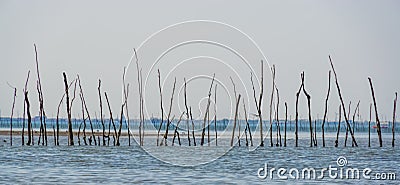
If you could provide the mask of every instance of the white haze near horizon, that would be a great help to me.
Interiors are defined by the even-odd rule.
[[[275,64],[277,73],[276,80],[280,94],[280,118],[284,119],[284,102],[288,103],[289,115],[295,116],[295,94],[300,84],[300,72],[306,71],[306,87],[312,98],[312,118],[322,118],[327,88],[327,76],[330,69],[328,55],[332,56],[338,75],[345,103],[352,101],[352,111],[359,99],[362,119],[369,119],[369,105],[372,101],[367,77],[372,77],[381,119],[391,120],[393,106],[394,92],[400,90],[399,78],[397,73],[400,68],[399,56],[400,46],[400,3],[396,1],[302,1],[259,1],[255,2],[209,1],[196,2],[176,1],[163,2],[123,1],[114,2],[96,1],[71,1],[65,2],[43,1],[0,1],[0,108],[2,117],[9,116],[11,111],[13,92],[6,82],[18,88],[15,111],[15,116],[22,116],[23,108],[23,98],[22,89],[25,82],[27,71],[31,70],[29,93],[32,114],[37,115],[38,111],[35,62],[33,43],[38,45],[40,68],[46,112],[48,117],[55,117],[57,106],[64,91],[62,72],[66,71],[70,81],[79,73],[83,86],[86,100],[92,115],[99,114],[97,87],[98,79],[102,79],[102,91],[107,91],[115,117],[119,114],[122,96],[122,84],[121,79],[123,67],[127,65],[133,53],[133,48],[137,48],[148,36],[161,29],[173,24],[190,20],[213,20],[229,24],[241,30],[254,39],[266,56],[270,64]],[[209,80],[190,87],[191,95],[187,99],[194,108],[194,117],[200,118],[205,108],[204,99],[200,105],[200,111],[193,97],[206,97],[209,86]],[[132,74],[129,105],[131,118],[138,118],[138,95],[134,64],[128,73]],[[231,117],[231,101],[218,92],[218,119]],[[337,92],[332,77],[329,105],[329,119],[335,119],[339,104]],[[159,116],[159,95],[157,90],[146,93],[148,103],[153,104],[147,108],[150,115]],[[267,76],[264,85],[266,90],[263,103],[263,117],[268,120],[271,83]],[[164,107],[168,110],[172,81],[170,76],[167,88],[164,94]],[[217,78],[224,78],[224,67],[216,67],[206,74],[211,75],[215,72]],[[307,117],[306,101],[303,96],[300,102],[300,117]],[[76,100],[73,109],[73,116],[78,117],[81,112],[80,101]],[[256,75],[259,75],[259,58],[249,61],[255,68]],[[187,78],[197,71],[196,66],[182,74]],[[252,96],[248,100],[250,112],[256,112]],[[174,105],[172,114],[179,118],[179,109]],[[104,115],[108,118],[108,110],[103,96]],[[180,75],[176,86],[181,87],[183,80]],[[63,104],[62,117],[65,117],[65,105]],[[265,74],[269,73],[268,65],[265,65]],[[227,89],[232,89],[231,83],[227,83]],[[169,71],[160,70],[165,76]],[[157,85],[156,80],[148,82]],[[245,90],[238,88],[239,94]]]

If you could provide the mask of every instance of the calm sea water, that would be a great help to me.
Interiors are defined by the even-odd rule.
[[[366,138],[358,136],[359,147],[351,147],[351,141],[346,149],[342,145],[337,148],[333,147],[333,138],[327,138],[328,147],[309,148],[309,139],[300,139],[300,147],[293,147],[294,139],[288,139],[288,147],[261,147],[251,152],[245,147],[234,147],[223,155],[205,164],[190,166],[181,166],[172,164],[153,157],[159,155],[169,158],[185,158],[189,161],[199,160],[203,152],[218,151],[222,147],[208,146],[199,147],[177,146],[148,146],[145,150],[152,150],[150,154],[137,145],[127,146],[127,141],[124,137],[120,147],[88,146],[14,146],[10,147],[7,142],[0,145],[0,184],[29,184],[33,183],[48,184],[69,184],[73,183],[92,184],[148,183],[175,184],[285,184],[336,183],[363,184],[367,183],[378,184],[399,184],[400,180],[367,180],[362,177],[358,180],[352,179],[331,179],[326,171],[323,179],[297,179],[279,180],[275,173],[272,180],[269,175],[266,179],[260,179],[257,175],[258,169],[265,167],[266,162],[269,169],[274,168],[296,169],[311,168],[319,169],[327,168],[331,165],[338,168],[337,160],[340,155],[347,159],[347,165],[342,168],[372,169],[371,174],[382,173],[391,173],[400,174],[400,163],[399,146],[393,148],[389,145],[391,137],[385,137],[385,147],[381,148],[377,147],[376,138],[373,138],[373,147],[368,148]],[[7,139],[7,136],[0,136],[1,140]],[[21,142],[15,139],[14,143]]]

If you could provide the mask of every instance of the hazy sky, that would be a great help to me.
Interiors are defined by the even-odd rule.
[[[0,1],[0,104],[1,116],[9,116],[11,112],[13,90],[8,87],[7,82],[18,88],[16,115],[22,115],[23,97],[22,91],[28,70],[32,70],[29,86],[29,96],[32,103],[31,112],[35,115],[38,111],[36,84],[35,58],[33,43],[38,45],[40,68],[46,112],[49,117],[55,116],[58,103],[64,91],[62,72],[66,71],[70,81],[79,73],[87,102],[92,115],[99,114],[97,87],[98,78],[102,80],[102,91],[108,92],[114,113],[120,110],[122,90],[122,68],[128,64],[133,53],[133,48],[137,48],[152,34],[171,25],[184,21],[197,20],[213,20],[230,25],[244,32],[256,42],[270,64],[276,64],[276,80],[279,88],[281,105],[279,111],[282,118],[284,114],[284,101],[288,103],[289,115],[295,115],[295,94],[300,84],[300,72],[306,71],[306,87],[312,98],[312,110],[313,118],[322,116],[327,87],[329,65],[328,54],[333,57],[346,105],[350,101],[355,105],[359,99],[362,117],[367,119],[371,96],[367,76],[372,77],[377,98],[378,110],[383,119],[391,119],[393,104],[394,92],[400,90],[399,78],[397,74],[400,67],[400,3],[396,1],[295,1],[256,2],[208,1],[197,2],[177,1],[160,2],[146,1],[120,1],[116,2],[82,1],[55,2],[51,1]],[[183,78],[189,79],[197,76],[188,86],[188,100],[196,119],[204,111],[210,82],[205,76],[212,76],[214,72],[219,82],[217,98],[218,118],[229,117],[232,111],[231,97],[234,90],[228,76],[235,80],[238,92],[242,95],[251,112],[256,112],[251,92],[250,70],[239,58],[221,47],[209,44],[199,43],[180,47],[169,54],[152,71],[148,72],[157,57],[168,48],[177,43],[192,39],[206,39],[223,43],[242,54],[259,78],[261,54],[254,45],[236,30],[226,26],[201,23],[169,29],[149,40],[148,44],[138,49],[138,56],[143,69],[143,76],[150,75],[146,84],[146,105],[149,115],[159,116],[159,97],[157,83],[156,68],[160,68],[162,77],[165,81],[164,106],[168,109],[172,86],[173,78],[177,77],[177,92],[181,93],[176,97],[172,112],[178,117],[183,104],[182,88]],[[130,85],[130,116],[137,118],[138,108],[136,73],[135,65],[131,65],[128,70],[127,81]],[[268,118],[271,84],[271,80],[267,63],[265,63],[265,91],[263,111],[264,119]],[[332,80],[329,113],[330,119],[334,119],[340,103]],[[300,114],[303,118],[307,115],[305,98],[302,96]],[[80,114],[80,103],[78,99],[73,108],[73,117]],[[64,104],[61,116],[65,116]]]

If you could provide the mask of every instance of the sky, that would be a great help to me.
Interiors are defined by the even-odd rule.
[[[236,87],[250,113],[256,112],[249,73],[254,73],[257,95],[259,91],[260,61],[264,60],[264,83],[263,118],[269,120],[269,109],[272,85],[270,66],[276,65],[276,83],[280,94],[279,116],[282,120],[285,115],[284,101],[288,106],[288,116],[294,117],[296,93],[300,85],[300,72],[305,71],[305,86],[311,97],[313,119],[322,118],[328,84],[329,54],[333,59],[346,107],[351,100],[351,115],[359,100],[361,119],[369,119],[369,106],[372,101],[368,78],[372,77],[380,118],[389,121],[392,116],[394,93],[400,90],[398,72],[400,65],[398,54],[400,50],[400,3],[396,1],[294,1],[255,1],[251,2],[213,1],[190,2],[184,1],[157,2],[153,1],[83,1],[56,2],[52,1],[0,1],[0,108],[2,117],[10,116],[13,99],[13,90],[8,84],[17,87],[15,115],[21,117],[23,110],[23,89],[28,70],[30,70],[29,93],[32,114],[36,116],[39,110],[36,83],[37,78],[33,43],[37,45],[45,109],[48,117],[55,117],[58,104],[64,92],[62,72],[67,72],[69,82],[79,74],[88,107],[92,115],[99,116],[98,79],[102,80],[101,93],[107,92],[113,112],[119,112],[122,102],[122,76],[124,67],[128,65],[126,79],[129,84],[129,110],[131,118],[137,118],[139,107],[137,73],[133,49],[136,49],[143,77],[147,118],[160,115],[157,69],[161,72],[164,109],[169,110],[173,82],[176,77],[176,90],[171,114],[177,118],[185,110],[183,94],[183,78],[187,79],[188,106],[192,107],[194,119],[203,119],[209,88],[214,72],[217,86],[217,119],[233,117],[235,105],[233,86],[230,77],[234,80]],[[334,82],[332,77],[329,103],[328,118],[334,120],[338,111],[339,100]],[[301,95],[299,116],[306,119],[307,113],[306,97]],[[157,58],[170,48],[180,43],[195,40],[202,40],[172,49],[156,62]],[[76,100],[72,108],[74,117],[80,117],[80,101]],[[102,94],[104,116],[108,118],[108,110],[105,105],[105,99]],[[214,87],[211,98],[211,111],[214,111]],[[65,118],[65,103],[60,115]],[[240,107],[240,117],[245,114]]]

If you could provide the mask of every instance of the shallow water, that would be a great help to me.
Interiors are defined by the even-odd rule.
[[[304,168],[313,168],[317,169],[326,168],[330,165],[338,167],[336,161],[339,156],[346,156],[348,163],[344,168],[357,168],[361,169],[368,168],[372,169],[372,174],[379,172],[400,174],[400,162],[399,147],[392,148],[387,144],[382,148],[376,147],[375,141],[372,148],[366,147],[366,140],[361,137],[358,141],[360,147],[334,147],[330,144],[325,148],[320,147],[314,148],[306,147],[310,144],[308,139],[300,139],[300,147],[292,147],[293,139],[288,140],[289,147],[261,147],[251,152],[245,147],[235,147],[220,157],[206,164],[191,166],[180,166],[164,162],[154,157],[152,155],[167,157],[184,156],[186,161],[197,161],[202,152],[218,151],[220,147],[210,146],[196,147],[178,146],[146,147],[152,150],[151,155],[135,144],[126,147],[126,138],[123,138],[122,146],[118,147],[111,146],[107,147],[103,146],[46,146],[10,146],[6,144],[0,145],[0,184],[17,184],[44,183],[53,184],[90,183],[96,184],[103,183],[119,184],[124,183],[151,183],[174,184],[262,184],[279,184],[296,183],[300,184],[321,183],[343,183],[356,184],[360,183],[387,184],[399,184],[400,180],[367,180],[362,177],[358,180],[354,179],[329,178],[328,173],[324,174],[324,179],[296,179],[280,180],[275,173],[272,180],[269,175],[266,179],[260,179],[257,175],[257,171],[267,163],[269,169],[274,168],[296,168],[300,170]],[[330,137],[326,142],[333,143]]]

